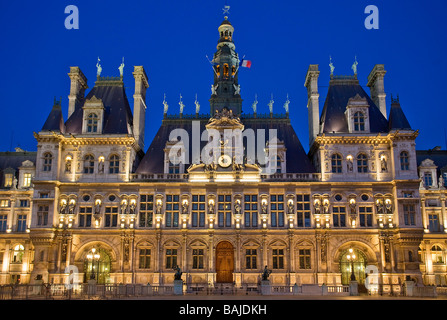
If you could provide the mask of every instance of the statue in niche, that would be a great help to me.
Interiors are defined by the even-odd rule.
[[[72,161],[71,159],[67,159],[65,163],[65,172],[69,173],[70,172],[71,172],[72,165]]]
[[[156,214],[162,214],[162,204],[161,202],[157,202],[156,209]]]
[[[236,216],[237,215],[241,214],[241,207],[240,202],[241,201],[237,200],[234,206],[235,212]]]
[[[385,203],[385,207],[386,211],[387,214],[391,214],[392,212],[392,205],[390,201],[389,201]]]
[[[387,162],[384,156],[383,158],[382,156],[381,161],[381,171],[383,172],[387,172]]]
[[[383,200],[377,200],[376,205],[377,209],[377,213],[381,214],[384,213],[383,210],[384,212],[383,207]]]
[[[315,215],[316,214],[320,214],[321,212],[321,208],[320,201],[318,200],[314,202]]]
[[[98,172],[100,173],[104,173],[104,161],[99,161],[98,166]]]
[[[68,206],[68,213],[70,214],[74,214],[74,210],[75,206],[74,202],[70,202]]]
[[[101,206],[99,202],[97,202],[95,206],[95,214],[100,214],[100,208]]]
[[[212,202],[211,201],[208,205],[208,210],[209,214],[214,214],[214,203]]]
[[[292,201],[291,200],[288,204],[288,214],[294,214],[294,205]]]
[[[124,201],[121,205],[121,214],[125,214],[127,210],[127,203],[125,202]]]
[[[65,214],[66,212],[67,206],[66,202],[63,202],[60,208],[60,214]]]
[[[267,214],[267,210],[268,210],[267,204],[266,202],[262,202],[261,207],[262,214]]]
[[[347,171],[349,172],[353,172],[353,163],[352,159],[348,159],[347,162]]]
[[[188,202],[184,201],[182,204],[182,214],[188,214]]]

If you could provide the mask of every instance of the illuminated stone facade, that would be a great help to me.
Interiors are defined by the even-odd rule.
[[[0,201],[7,200],[0,208],[0,217],[5,220],[0,238],[0,249],[2,256],[1,283],[17,282],[30,283],[41,278],[46,282],[59,283],[65,282],[69,274],[66,268],[77,268],[81,282],[93,278],[102,283],[173,284],[174,267],[178,265],[187,284],[213,285],[218,283],[257,284],[265,266],[272,271],[270,282],[279,285],[308,284],[348,284],[351,278],[352,264],[357,281],[364,286],[367,269],[380,274],[379,281],[384,284],[402,284],[408,277],[420,284],[445,283],[445,238],[443,233],[429,233],[430,209],[420,204],[435,198],[441,200],[435,210],[445,217],[445,189],[421,187],[415,145],[418,133],[409,126],[397,100],[393,99],[390,114],[387,119],[383,85],[384,67],[377,64],[367,79],[371,97],[363,91],[356,76],[331,76],[327,97],[321,114],[319,108],[318,65],[310,65],[305,78],[308,95],[310,146],[306,155],[287,114],[240,114],[242,103],[238,78],[239,61],[233,41],[233,27],[226,18],[219,28],[220,39],[213,59],[214,81],[210,103],[210,115],[165,115],[159,130],[148,149],[144,151],[145,102],[149,81],[143,66],[134,67],[135,88],[132,113],[124,88],[123,78],[98,78],[86,97],[87,79],[78,67],[70,67],[69,118],[63,122],[60,102],[56,102],[41,131],[35,134],[38,149],[10,172],[19,179],[16,184],[3,181]],[[208,163],[201,151],[210,146],[201,137],[206,130],[214,143],[207,154],[212,161]],[[432,246],[439,243],[442,258],[433,267]],[[237,154],[237,141],[245,141],[242,154]],[[354,261],[347,260],[350,248],[356,253]],[[3,175],[9,174],[5,166]]]

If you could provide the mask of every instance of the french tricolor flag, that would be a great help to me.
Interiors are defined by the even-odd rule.
[[[251,66],[251,61],[249,60],[245,60],[243,59],[240,64],[241,68],[242,67],[250,68]]]

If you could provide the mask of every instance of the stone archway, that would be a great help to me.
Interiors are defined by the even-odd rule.
[[[216,247],[216,283],[233,283],[234,259],[234,247],[230,242],[226,241],[221,241]]]

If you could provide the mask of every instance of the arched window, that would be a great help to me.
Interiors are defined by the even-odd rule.
[[[110,274],[112,265],[111,262],[111,258],[109,254],[105,249],[99,248],[93,248],[86,252],[85,251],[84,264],[84,283],[91,279],[95,279],[98,284],[103,284],[110,281]]]
[[[362,153],[357,156],[357,168],[359,173],[364,173],[368,172],[368,163],[367,156],[364,154]]]
[[[340,154],[333,154],[331,158],[331,161],[332,173],[342,173],[342,158]]]
[[[359,111],[354,114],[354,131],[365,131],[365,121],[364,114],[361,112]]]
[[[11,262],[14,263],[22,263],[22,261],[24,253],[24,249],[23,245],[16,245],[13,250],[12,256],[11,258]]]
[[[112,174],[119,173],[119,160],[120,160],[118,155],[111,155],[109,158],[109,173]]]
[[[88,115],[87,120],[87,132],[90,132],[95,133],[99,130],[97,130],[98,124],[98,116],[94,113],[92,113]]]
[[[44,171],[51,171],[52,167],[52,163],[53,157],[51,153],[47,152],[46,154],[45,152],[43,159],[44,157],[43,170]]]
[[[86,155],[84,158],[84,173],[87,174],[93,174],[94,172],[94,157],[91,155]]]
[[[225,62],[223,69],[223,74],[224,78],[228,78],[229,76],[229,65],[226,63]]]
[[[434,263],[444,263],[443,254],[441,247],[437,245],[433,245],[431,249],[432,261]]]
[[[401,170],[409,170],[409,155],[407,151],[402,151],[400,154],[400,158]]]
[[[341,255],[340,262],[340,270],[342,274],[342,284],[347,285],[350,281],[352,276],[354,276],[356,281],[360,284],[364,284],[366,275],[365,272],[367,261],[366,255],[360,250],[356,249],[348,249]]]

